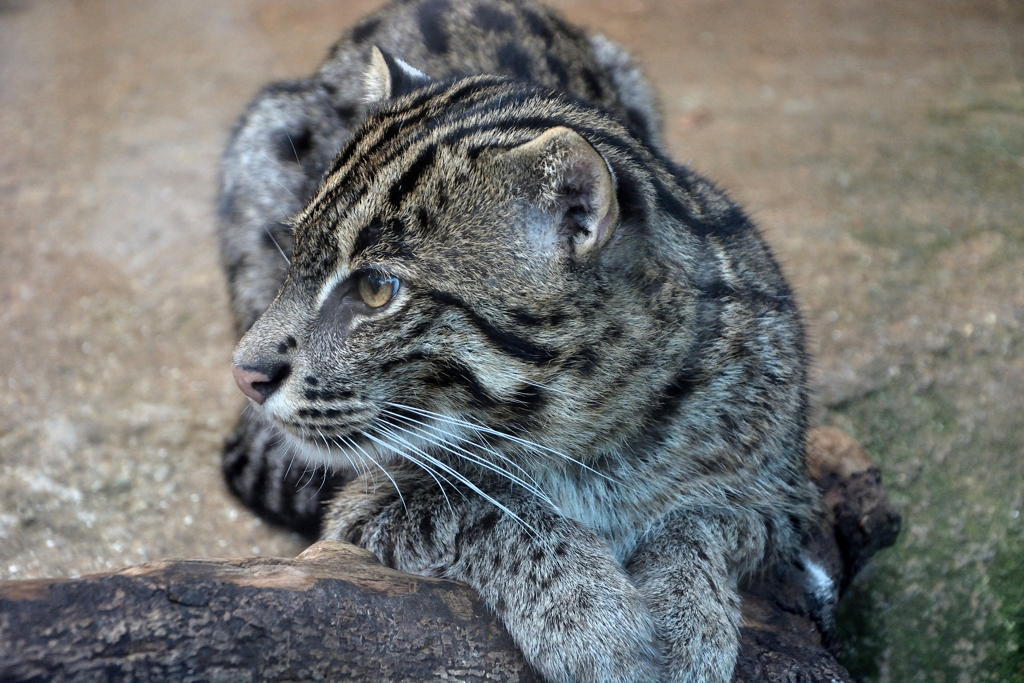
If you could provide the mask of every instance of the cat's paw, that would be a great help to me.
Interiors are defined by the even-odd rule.
[[[617,580],[604,585],[584,584],[570,594],[561,596],[558,600],[539,600],[531,619],[525,623],[508,625],[528,661],[545,679],[554,683],[642,683],[666,680],[664,662],[659,645],[655,620],[641,598],[631,585],[619,586]]]

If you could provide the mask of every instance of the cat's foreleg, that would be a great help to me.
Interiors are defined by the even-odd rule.
[[[626,565],[626,569],[654,615],[663,645],[668,673],[666,679],[673,683],[728,683],[732,676],[738,652],[738,632],[741,622],[740,600],[732,574],[728,566],[728,541],[736,537],[721,519],[694,512],[680,512],[671,515],[647,534]]]
[[[463,581],[473,587],[501,619],[530,664],[550,682],[646,682],[662,680],[663,669],[654,620],[643,599],[603,540],[581,525],[561,517],[535,500],[514,495],[495,496],[507,512],[471,492],[461,495],[449,489],[447,498],[435,487],[403,492],[404,500],[392,499],[372,520],[358,519],[371,508],[359,500],[338,501],[328,518],[327,537],[355,541],[378,556],[385,564],[402,571]],[[356,491],[355,482],[342,495]]]

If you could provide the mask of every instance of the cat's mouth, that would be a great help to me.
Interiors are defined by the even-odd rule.
[[[326,410],[299,408],[294,418],[279,419],[265,403],[261,412],[276,425],[294,454],[304,463],[336,472],[341,471],[362,475],[391,477],[390,466],[402,461],[423,471],[440,485],[461,487],[479,494],[502,509],[502,505],[479,487],[473,472],[502,480],[524,490],[546,504],[558,508],[520,460],[525,457],[566,460],[580,466],[584,465],[556,451],[514,435],[501,432],[468,418],[445,414],[405,404],[382,401],[353,411],[346,422],[325,422]],[[505,441],[519,452],[519,456],[502,453],[498,443]]]
[[[351,438],[357,436],[371,427],[379,411],[371,404],[348,404],[340,405],[296,406],[280,405],[275,402],[269,402],[262,406],[262,412],[281,429],[296,438],[313,443]]]
[[[486,454],[471,439],[475,431],[482,428],[461,419],[402,404],[353,398],[338,402],[306,402],[284,390],[261,404],[258,410],[282,435],[300,460],[318,466],[326,466],[330,469],[357,473],[403,461],[449,476],[456,476],[450,464],[452,457],[492,468],[490,454],[498,455],[489,447]]]
[[[320,408],[300,408],[293,414],[281,415],[270,406],[264,405],[260,411],[268,422],[274,426],[295,455],[302,461],[317,466],[325,466],[332,471],[347,471],[357,474],[364,470],[394,461],[399,457],[375,433],[374,427],[376,411],[370,407]]]

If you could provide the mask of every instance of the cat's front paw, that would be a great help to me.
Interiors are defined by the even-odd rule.
[[[591,624],[575,633],[567,633],[542,645],[537,652],[524,654],[538,672],[552,683],[651,683],[665,680],[666,673],[651,620],[633,615],[633,620],[621,619],[614,623]]]
[[[567,591],[553,591],[534,598],[518,610],[503,609],[506,624],[527,660],[545,679],[554,683],[626,682],[645,683],[664,680],[666,675],[654,618],[641,597],[629,582],[617,574],[600,577],[600,582],[581,582]],[[520,611],[525,614],[518,619],[509,612]]]

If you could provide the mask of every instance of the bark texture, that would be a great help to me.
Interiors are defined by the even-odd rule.
[[[455,582],[411,576],[385,568],[369,553],[348,544],[322,540],[295,559],[258,558],[159,561],[80,578],[0,582],[0,681],[263,681],[356,680],[363,681],[538,681],[516,650],[509,636],[468,587]],[[805,548],[807,557],[830,575],[838,589],[821,599],[807,596],[807,565],[784,568],[761,579],[743,593],[744,626],[734,682],[851,682],[850,677],[835,660],[830,614],[839,592],[875,551],[895,541],[900,525],[900,515],[887,503],[877,467],[849,437],[835,429],[814,430],[808,446],[808,465],[823,494],[825,509],[818,531]]]

